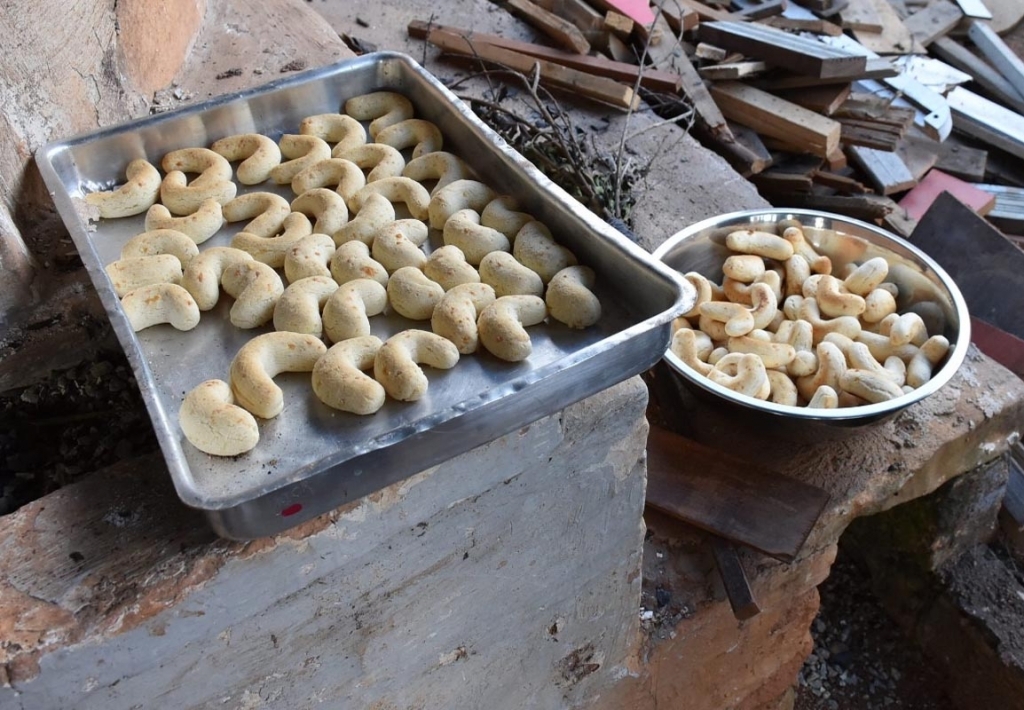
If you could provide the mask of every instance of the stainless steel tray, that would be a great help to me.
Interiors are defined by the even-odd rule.
[[[671,318],[690,308],[695,296],[687,283],[563,192],[473,115],[472,111],[408,56],[396,53],[377,53],[286,78],[261,87],[46,146],[35,158],[132,365],[180,499],[186,504],[204,511],[216,532],[228,538],[246,539],[278,532],[487,442],[651,367],[662,356],[669,342]],[[556,323],[530,328],[535,350],[526,362],[511,365],[484,354],[465,356],[450,372],[429,371],[430,387],[425,399],[409,404],[389,400],[377,415],[361,417],[332,410],[315,399],[307,374],[283,374],[276,379],[285,391],[285,409],[277,418],[260,422],[261,441],[253,451],[231,459],[204,455],[185,440],[176,418],[184,393],[208,378],[227,379],[229,364],[241,345],[267,328],[242,332],[227,321],[228,297],[187,333],[163,325],[133,333],[103,267],[118,258],[124,242],[144,230],[143,216],[88,224],[76,209],[76,199],[89,191],[116,185],[130,160],[144,156],[157,165],[165,152],[183,147],[206,146],[224,136],[253,131],[276,138],[296,130],[307,115],[338,111],[347,98],[378,89],[396,90],[411,98],[418,117],[433,121],[442,129],[446,149],[462,157],[494,190],[515,195],[526,211],[548,224],[557,238],[597,271],[604,316],[595,327],[578,332]],[[430,327],[392,315],[372,319],[373,332],[383,338],[406,327]],[[200,249],[227,244],[240,225],[229,225]],[[238,191],[275,190],[267,183]],[[434,229],[430,242],[438,246],[440,236]]]

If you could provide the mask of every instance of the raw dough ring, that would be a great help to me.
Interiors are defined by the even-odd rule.
[[[405,330],[389,338],[377,353],[374,364],[374,378],[382,384],[388,395],[401,401],[416,401],[423,397],[428,387],[428,380],[418,363],[423,363],[439,369],[450,369],[458,363],[459,353],[455,345],[447,339],[433,333],[421,330]]]
[[[453,342],[461,354],[471,354],[479,348],[479,336],[477,320],[482,310],[496,301],[494,288],[482,283],[467,283],[456,286],[446,293],[434,309],[431,319],[431,327],[433,332]]]
[[[291,212],[284,221],[283,230],[279,235],[266,238],[246,232],[239,232],[232,239],[231,246],[247,252],[257,260],[275,268],[283,267],[287,252],[304,238],[314,233],[310,221],[306,215],[300,212]]]
[[[370,279],[356,279],[342,285],[334,292],[325,305],[322,316],[324,331],[332,342],[339,342],[352,338],[370,334],[369,318],[383,312],[387,304],[387,294],[385,288],[377,282]]]
[[[403,95],[393,92],[379,91],[356,96],[347,100],[344,105],[345,113],[360,121],[372,120],[369,126],[369,135],[374,138],[380,131],[388,126],[413,117],[414,113],[411,101]]]
[[[550,315],[555,319],[574,329],[582,329],[593,325],[599,321],[602,311],[600,302],[592,290],[595,280],[595,274],[591,268],[584,266],[570,266],[558,272],[551,280],[548,285],[545,299]]]
[[[211,149],[229,161],[241,160],[235,174],[240,183],[250,185],[262,183],[269,178],[271,170],[280,164],[282,158],[280,148],[271,138],[260,134],[250,133],[235,135],[220,139],[211,145]]]
[[[331,150],[327,143],[316,136],[287,134],[280,139],[279,147],[283,156],[291,159],[273,168],[270,173],[270,177],[278,184],[282,185],[291,183],[294,178],[303,170],[321,161],[331,159]]]
[[[156,229],[147,231],[137,235],[128,241],[121,250],[121,259],[162,254],[169,254],[177,257],[183,270],[193,258],[199,254],[198,246],[189,236],[177,230],[163,229]]]
[[[449,216],[443,226],[443,239],[445,244],[460,247],[470,265],[479,266],[486,255],[495,252],[508,252],[511,248],[509,241],[500,231],[480,225],[480,215],[472,209],[462,209]]]
[[[335,250],[330,262],[330,271],[331,275],[337,283],[342,284],[358,279],[367,278],[376,281],[383,287],[387,286],[389,275],[384,266],[370,256],[370,248],[365,244],[357,240],[343,244]]]
[[[187,216],[176,217],[164,206],[160,204],[155,204],[148,210],[145,220],[145,230],[170,229],[179,231],[189,236],[197,244],[201,244],[216,234],[224,224],[221,205],[216,199],[208,199],[200,205],[199,209]]]
[[[291,283],[313,276],[331,276],[329,265],[335,250],[334,240],[329,236],[321,234],[311,234],[300,239],[285,255],[284,268],[286,278]]]
[[[387,286],[388,299],[392,309],[400,315],[411,320],[427,320],[431,318],[435,307],[445,294],[444,288],[427,277],[419,268],[408,266],[397,270],[390,276]]]
[[[540,275],[544,283],[548,283],[558,272],[569,266],[577,264],[577,259],[571,251],[557,243],[545,225],[538,221],[531,221],[520,230],[515,239],[512,253],[518,261]]]
[[[532,342],[524,327],[539,324],[548,315],[544,300],[536,296],[518,295],[498,298],[495,302],[484,309],[478,320],[480,342],[489,352],[501,359],[512,362],[516,362],[526,359],[532,351]]]
[[[372,249],[373,258],[385,267],[389,274],[407,266],[422,268],[425,264],[427,257],[420,247],[427,239],[429,231],[424,223],[415,219],[395,220],[379,229],[374,239]]]
[[[230,223],[248,219],[252,220],[240,230],[264,238],[269,238],[280,232],[286,219],[292,211],[289,202],[283,197],[277,194],[269,192],[255,192],[240,195],[223,206],[222,211],[225,220]]]
[[[186,395],[179,410],[179,423],[186,438],[191,444],[204,453],[220,456],[235,456],[253,449],[259,442],[259,429],[255,418],[247,411],[236,404],[229,384],[221,380],[212,379],[200,383]]]
[[[319,399],[332,408],[360,415],[373,414],[383,406],[386,392],[381,384],[363,372],[373,367],[376,355],[383,342],[373,334],[354,338],[335,344],[316,363],[312,372],[312,388]]]
[[[429,153],[441,150],[443,143],[443,137],[439,128],[433,123],[427,120],[411,118],[391,125],[379,131],[375,137],[375,142],[393,147],[399,151],[413,147],[412,156],[414,160]]]
[[[155,204],[159,196],[161,181],[160,172],[145,159],[137,159],[130,162],[126,168],[126,183],[113,190],[88,193],[84,198],[87,203],[97,208],[101,218],[118,218],[136,215],[145,211]]]
[[[291,186],[297,196],[315,188],[334,187],[336,191],[347,203],[366,183],[366,177],[360,168],[350,161],[340,158],[333,158],[315,164],[301,171],[292,181]]]
[[[324,188],[315,188],[302,193],[291,202],[291,209],[295,212],[299,212],[317,218],[312,230],[317,233],[332,235],[342,228],[348,221],[348,209],[345,201],[341,195],[334,191]]]
[[[335,143],[332,152],[333,157],[339,157],[342,152],[366,143],[367,137],[366,131],[360,123],[352,117],[338,113],[333,114],[321,114],[307,117],[302,120],[299,127],[299,133],[303,135],[313,135],[329,143]]]
[[[349,160],[363,170],[370,168],[370,172],[366,175],[366,182],[371,183],[385,178],[401,176],[406,164],[404,157],[398,150],[384,144],[368,143],[337,154],[333,157]]]
[[[428,257],[423,266],[424,273],[431,279],[440,284],[447,292],[460,284],[479,283],[483,280],[481,275],[472,265],[468,263],[464,254],[457,246],[447,245],[434,250]]]
[[[252,260],[252,256],[245,251],[228,247],[213,247],[202,252],[190,262],[184,271],[180,285],[187,290],[195,300],[201,311],[208,311],[217,304],[220,294],[220,282],[224,271],[233,264]]]
[[[140,287],[127,293],[121,301],[125,313],[134,331],[139,331],[157,324],[168,323],[178,330],[187,331],[199,324],[200,314],[197,304],[190,294],[178,284],[160,283]]]
[[[132,257],[115,261],[104,268],[118,297],[123,297],[129,292],[144,286],[163,283],[180,284],[182,277],[181,262],[172,254],[158,254],[157,255]]]
[[[333,235],[335,243],[339,247],[345,243],[356,240],[371,246],[378,230],[386,224],[395,221],[396,215],[391,202],[382,195],[374,193],[367,196],[357,215]]]
[[[274,269],[260,261],[250,260],[236,263],[226,269],[221,278],[221,283],[227,293],[236,299],[230,311],[230,320],[233,325],[242,329],[259,327],[272,319],[276,304],[285,290],[280,277]]]
[[[429,201],[428,212],[430,227],[437,229],[443,229],[448,219],[457,212],[469,208],[479,213],[490,202],[496,197],[492,189],[483,183],[475,180],[464,179],[454,181],[436,191]]]
[[[421,221],[428,217],[431,198],[429,194],[421,184],[409,178],[401,177],[389,177],[370,182],[358,192],[352,199],[354,210],[359,212],[371,194],[380,194],[392,203],[404,202],[412,217]]]
[[[408,162],[402,171],[401,175],[422,182],[433,180],[437,181],[430,194],[432,194],[446,185],[456,180],[472,178],[472,173],[468,166],[459,158],[452,153],[441,151],[434,151],[422,155]]]
[[[493,287],[497,296],[518,295],[526,295],[543,296],[545,288],[540,275],[517,261],[510,253],[502,251],[495,251],[485,256],[479,264],[479,274],[481,281]]]
[[[284,408],[283,392],[272,378],[282,372],[296,372],[311,371],[317,360],[328,350],[322,341],[311,335],[286,332],[274,332],[257,336],[241,348],[230,365],[230,384],[238,404],[256,416],[267,419],[277,416]]]
[[[207,199],[214,199],[223,205],[232,200],[236,195],[237,187],[232,180],[232,169],[227,159],[212,150],[204,148],[184,148],[167,153],[163,158],[162,166],[166,174],[160,186],[160,200],[173,214],[185,215],[194,214]],[[185,173],[200,173],[190,184]]]
[[[276,303],[273,315],[274,330],[302,333],[321,337],[323,330],[321,311],[329,297],[337,290],[338,284],[329,276],[313,276],[297,281],[289,285]]]

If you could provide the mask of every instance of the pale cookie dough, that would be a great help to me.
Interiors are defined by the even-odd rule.
[[[335,250],[330,262],[330,273],[337,283],[342,284],[359,279],[365,278],[373,280],[386,287],[389,279],[389,275],[385,267],[370,256],[370,251],[366,244],[359,241],[352,241],[341,245]]]
[[[258,261],[252,260],[235,263],[224,271],[221,278],[221,284],[226,292],[236,299],[230,311],[230,320],[234,326],[243,329],[259,327],[272,319],[276,303],[285,290],[281,278],[273,268]]]
[[[130,239],[122,248],[120,255],[121,259],[166,254],[172,255],[177,258],[183,270],[192,259],[199,254],[198,246],[189,236],[176,230],[166,229],[157,229],[144,232]]]
[[[369,133],[372,139],[383,129],[398,122],[412,118],[414,113],[411,101],[403,95],[394,92],[378,91],[349,98],[344,105],[345,113],[360,121],[371,121],[369,128]]]
[[[518,295],[501,297],[482,311],[478,320],[480,342],[488,352],[503,360],[514,362],[525,360],[532,351],[532,342],[525,328],[542,322],[548,314],[544,300],[535,296]]]
[[[600,301],[592,291],[595,281],[595,273],[587,266],[570,266],[557,273],[548,284],[545,298],[550,316],[573,329],[582,329],[596,324],[600,319],[602,311]]]
[[[214,247],[205,250],[193,259],[185,269],[181,281],[181,286],[191,294],[201,311],[208,311],[217,304],[220,294],[220,281],[225,270],[234,264],[252,260],[252,256],[243,250],[227,247]]]
[[[479,273],[481,281],[492,286],[499,297],[511,295],[524,295],[543,296],[545,288],[540,275],[518,262],[510,253],[502,251],[495,251],[485,256],[479,264]]]
[[[288,200],[275,193],[265,192],[253,192],[238,196],[223,206],[222,215],[228,223],[250,219],[251,221],[240,230],[264,238],[269,238],[280,232],[286,219],[292,211]]]
[[[445,244],[456,246],[463,252],[468,262],[473,265],[479,265],[485,256],[493,252],[506,252],[510,250],[511,246],[507,238],[500,231],[480,225],[480,215],[472,209],[462,209],[451,215],[445,222],[443,226],[443,239]]]
[[[137,159],[130,162],[126,169],[127,182],[114,190],[89,193],[83,198],[87,203],[99,209],[100,218],[117,218],[131,216],[144,212],[156,202],[159,196],[161,177],[155,166],[143,159]]]
[[[475,353],[479,346],[479,336],[477,320],[482,310],[496,301],[495,290],[484,283],[468,283],[456,286],[447,292],[434,309],[431,318],[431,327],[434,333],[446,338],[455,344],[461,354]]]
[[[282,156],[278,145],[270,138],[261,134],[251,133],[231,136],[219,140],[210,145],[212,150],[230,161],[242,160],[235,172],[238,181],[246,186],[262,183],[269,178],[271,170],[280,164]]]
[[[140,287],[129,292],[121,300],[122,307],[134,331],[137,332],[152,326],[165,323],[169,324],[178,330],[187,331],[198,325],[200,318],[199,308],[190,294],[178,284],[160,283]]]
[[[330,297],[324,307],[322,317],[324,332],[331,341],[336,343],[352,338],[370,334],[369,318],[383,312],[387,304],[387,293],[384,287],[377,282],[369,279],[357,279],[341,285]]]
[[[273,316],[274,330],[309,334],[320,338],[323,332],[321,311],[328,299],[338,289],[338,284],[329,276],[312,276],[294,282],[287,287],[275,305]]]
[[[181,263],[175,256],[168,254],[134,257],[118,260],[108,265],[105,270],[118,297],[122,297],[129,292],[140,287],[154,284],[167,283],[180,284],[182,277],[182,270]]]
[[[400,151],[409,148],[413,148],[412,156],[414,160],[432,152],[440,151],[443,145],[443,137],[439,128],[431,122],[421,119],[408,119],[389,126],[379,131],[375,137],[375,143],[388,145]]]
[[[327,405],[335,409],[360,415],[373,414],[381,408],[385,401],[385,391],[382,385],[363,371],[372,369],[377,354],[383,343],[377,336],[368,335],[350,339],[333,345],[316,363],[312,372],[312,387],[317,397]]]
[[[257,336],[241,348],[230,365],[230,382],[232,391],[239,405],[258,417],[268,419],[280,414],[284,406],[283,392],[272,378],[283,372],[306,372],[312,370],[316,362],[328,349],[323,342],[311,335],[286,332],[274,332]]]
[[[427,214],[431,228],[443,229],[448,218],[460,210],[469,209],[479,212],[496,196],[493,190],[484,183],[474,180],[463,179],[452,182],[437,191],[430,197]]]
[[[347,150],[365,144],[367,140],[367,134],[360,122],[349,116],[342,114],[320,114],[307,117],[302,120],[299,127],[299,133],[303,135],[313,135],[329,143],[333,143],[332,154],[336,157]]]
[[[310,236],[313,232],[312,224],[306,215],[300,212],[291,212],[284,221],[283,230],[279,235],[266,238],[246,232],[239,232],[232,239],[231,246],[251,254],[256,260],[264,263],[274,268],[282,268],[287,252],[306,237]]]
[[[234,398],[229,384],[221,380],[213,379],[201,383],[187,393],[179,410],[179,423],[186,438],[193,446],[207,454],[219,456],[236,456],[255,448],[259,440],[258,424],[253,416],[243,408],[234,404]]]
[[[397,270],[390,276],[387,286],[388,299],[392,309],[397,313],[411,320],[426,320],[430,319],[436,305],[446,293],[439,284],[429,279],[419,268],[408,266]]]
[[[335,251],[335,245],[333,240],[330,236],[322,234],[311,234],[302,238],[293,246],[289,249],[285,256],[284,267],[285,275],[290,284],[302,279],[313,276],[331,276],[329,265]]]
[[[423,270],[427,277],[441,285],[444,290],[448,291],[461,284],[478,283],[482,280],[481,274],[472,265],[468,263],[464,254],[458,247],[451,245],[438,248],[429,255],[423,266]]]
[[[473,178],[473,174],[469,167],[459,158],[451,153],[443,151],[437,151],[424,154],[408,162],[400,175],[422,182],[436,181],[431,194],[456,180]]]
[[[225,222],[223,217],[221,204],[216,199],[208,199],[200,205],[199,209],[187,216],[175,217],[164,205],[154,204],[147,212],[145,220],[145,229],[149,231],[159,229],[172,229],[186,234],[197,244],[201,244],[208,240],[219,231]]]
[[[439,369],[450,369],[458,363],[459,353],[455,345],[447,339],[433,333],[421,330],[407,330],[394,335],[385,342],[376,355],[374,366],[374,378],[382,384],[388,395],[397,400],[410,402],[421,399],[426,393],[429,382],[419,364],[423,363]]]
[[[281,137],[279,145],[282,155],[290,159],[273,168],[270,173],[270,177],[279,185],[290,184],[295,177],[303,170],[321,161],[332,158],[331,149],[326,142],[316,136],[287,134]]]

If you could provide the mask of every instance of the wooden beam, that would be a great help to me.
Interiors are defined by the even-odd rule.
[[[897,208],[896,203],[890,198],[885,196],[872,194],[854,195],[821,195],[814,192],[808,194],[794,194],[788,202],[788,206],[796,208],[801,207],[826,211],[835,212],[866,221],[873,221],[883,219]]]
[[[588,54],[590,50],[590,45],[580,30],[570,22],[544,9],[530,0],[504,0],[506,6],[517,15],[552,39],[564,48],[580,54]]]
[[[604,17],[583,0],[534,0],[534,3],[546,10],[566,20],[578,28],[583,34],[603,30]]]
[[[733,13],[711,7],[697,0],[677,0],[681,5],[695,11],[701,22],[712,21],[731,21],[739,18]]]
[[[839,13],[843,29],[879,33],[883,31],[882,21],[871,0],[850,0],[847,6]]]
[[[757,23],[719,22],[707,22],[700,25],[698,31],[701,39],[721,47],[742,53],[747,57],[764,60],[770,64],[783,67],[797,73],[818,77],[855,77],[865,70],[867,58],[780,30]]]
[[[476,43],[462,35],[443,30],[430,30],[427,41],[449,52],[502,65],[528,75],[537,65],[543,83],[565,89],[620,108],[638,108],[640,100],[631,87],[607,78],[596,76],[574,69],[482,42]]]
[[[697,13],[691,8],[678,3],[674,0],[659,0],[655,3],[660,9],[662,15],[673,32],[677,35],[692,30],[698,26],[700,19]]]
[[[1008,107],[1020,113],[1024,113],[1024,96],[997,71],[962,45],[947,36],[936,39],[929,48],[937,57],[971,75],[982,88]]]
[[[983,182],[985,178],[988,156],[988,151],[969,146],[952,136],[938,146],[937,161],[934,167],[969,182]]]
[[[946,143],[941,143],[916,130],[899,141],[895,151],[907,167],[916,180],[920,180],[936,165],[941,147]]]
[[[839,194],[866,194],[871,191],[868,187],[851,177],[827,171],[817,170],[812,173],[811,178],[814,183],[836,190]]]
[[[847,148],[847,153],[852,161],[864,172],[879,194],[886,196],[913,188],[918,183],[899,156],[892,152],[878,150],[854,145]]]
[[[586,56],[494,35],[443,25],[429,25],[425,22],[414,20],[408,24],[409,36],[426,39],[430,30],[439,30],[466,37],[473,45],[484,43],[541,59],[603,77],[633,85],[638,76],[642,76],[641,85],[654,91],[673,93],[677,93],[682,85],[680,74],[646,67],[642,68],[634,64],[609,60],[600,57]]]
[[[1008,152],[1020,158],[1024,158],[1024,117],[961,87],[957,87],[946,97],[952,113],[955,127],[962,132]]]
[[[697,58],[704,59],[715,62],[720,62],[726,58],[727,54],[727,50],[704,42],[700,42],[695,46],[694,54]]]
[[[976,21],[971,21],[969,26],[968,35],[974,44],[984,56],[1019,93],[1024,94],[1024,63],[987,24]]]
[[[761,73],[767,70],[767,66],[765,62],[761,61],[747,61],[743,62],[725,63],[702,67],[698,71],[703,78],[715,81],[737,79]]]
[[[753,3],[744,8],[740,9],[737,14],[745,18],[752,20],[759,20],[770,17],[781,15],[786,9],[788,5],[788,0],[766,0],[762,2]]]
[[[778,29],[796,32],[809,32],[829,36],[838,36],[844,32],[841,26],[825,20],[795,19],[782,16],[776,16],[762,19],[761,23]]]
[[[753,87],[736,82],[722,82],[712,86],[711,93],[724,115],[730,119],[753,128],[761,134],[772,136],[800,145],[806,145],[806,151],[824,157],[838,147],[841,129],[839,123]]]
[[[928,4],[925,8],[914,13],[904,20],[904,24],[914,39],[924,46],[930,45],[934,40],[947,34],[963,19],[963,13],[959,6],[949,0],[936,0]]]
[[[756,131],[746,126],[730,121],[728,125],[736,142],[744,147],[756,158],[752,161],[748,161],[741,169],[737,166],[738,171],[745,177],[759,173],[771,166],[774,161],[772,156]]]
[[[841,107],[851,94],[851,87],[849,83],[841,84],[827,85],[783,92],[777,94],[782,98],[789,100],[805,108],[830,117]]]
[[[903,23],[899,16],[887,0],[866,0],[872,4],[882,23],[882,32],[853,31],[855,39],[869,50],[881,55],[886,55],[914,53],[923,53],[924,49],[920,44],[916,43],[910,32]]]
[[[770,91],[804,88],[848,83],[852,81],[889,78],[899,76],[899,71],[888,59],[879,57],[877,58],[867,58],[865,70],[855,77],[831,77],[821,78],[795,74],[769,79],[756,80],[751,82],[760,88]]]
[[[603,23],[603,29],[612,33],[623,39],[627,39],[634,29],[634,21],[630,18],[622,14],[612,11],[608,11],[605,16]]]

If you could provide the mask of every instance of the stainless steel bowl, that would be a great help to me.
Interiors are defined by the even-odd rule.
[[[970,322],[966,303],[951,277],[927,255],[906,241],[872,225],[838,215],[818,211],[767,209],[731,213],[704,220],[675,234],[656,250],[653,256],[681,273],[695,271],[721,283],[723,262],[730,252],[724,244],[727,233],[747,226],[777,234],[782,220],[799,220],[813,246],[831,258],[836,272],[849,262],[861,262],[877,256],[885,257],[890,266],[888,279],[899,287],[898,312],[917,311],[927,323],[929,334],[944,334],[952,344],[948,355],[929,382],[907,394],[886,402],[856,407],[826,410],[778,405],[741,395],[717,384],[690,368],[669,350],[663,358],[684,387],[678,388],[681,396],[680,406],[691,408],[695,416],[706,416],[708,403],[727,417],[717,426],[750,423],[793,438],[815,437],[825,429],[839,432],[884,420],[910,405],[923,400],[947,384],[963,362],[970,342]]]

